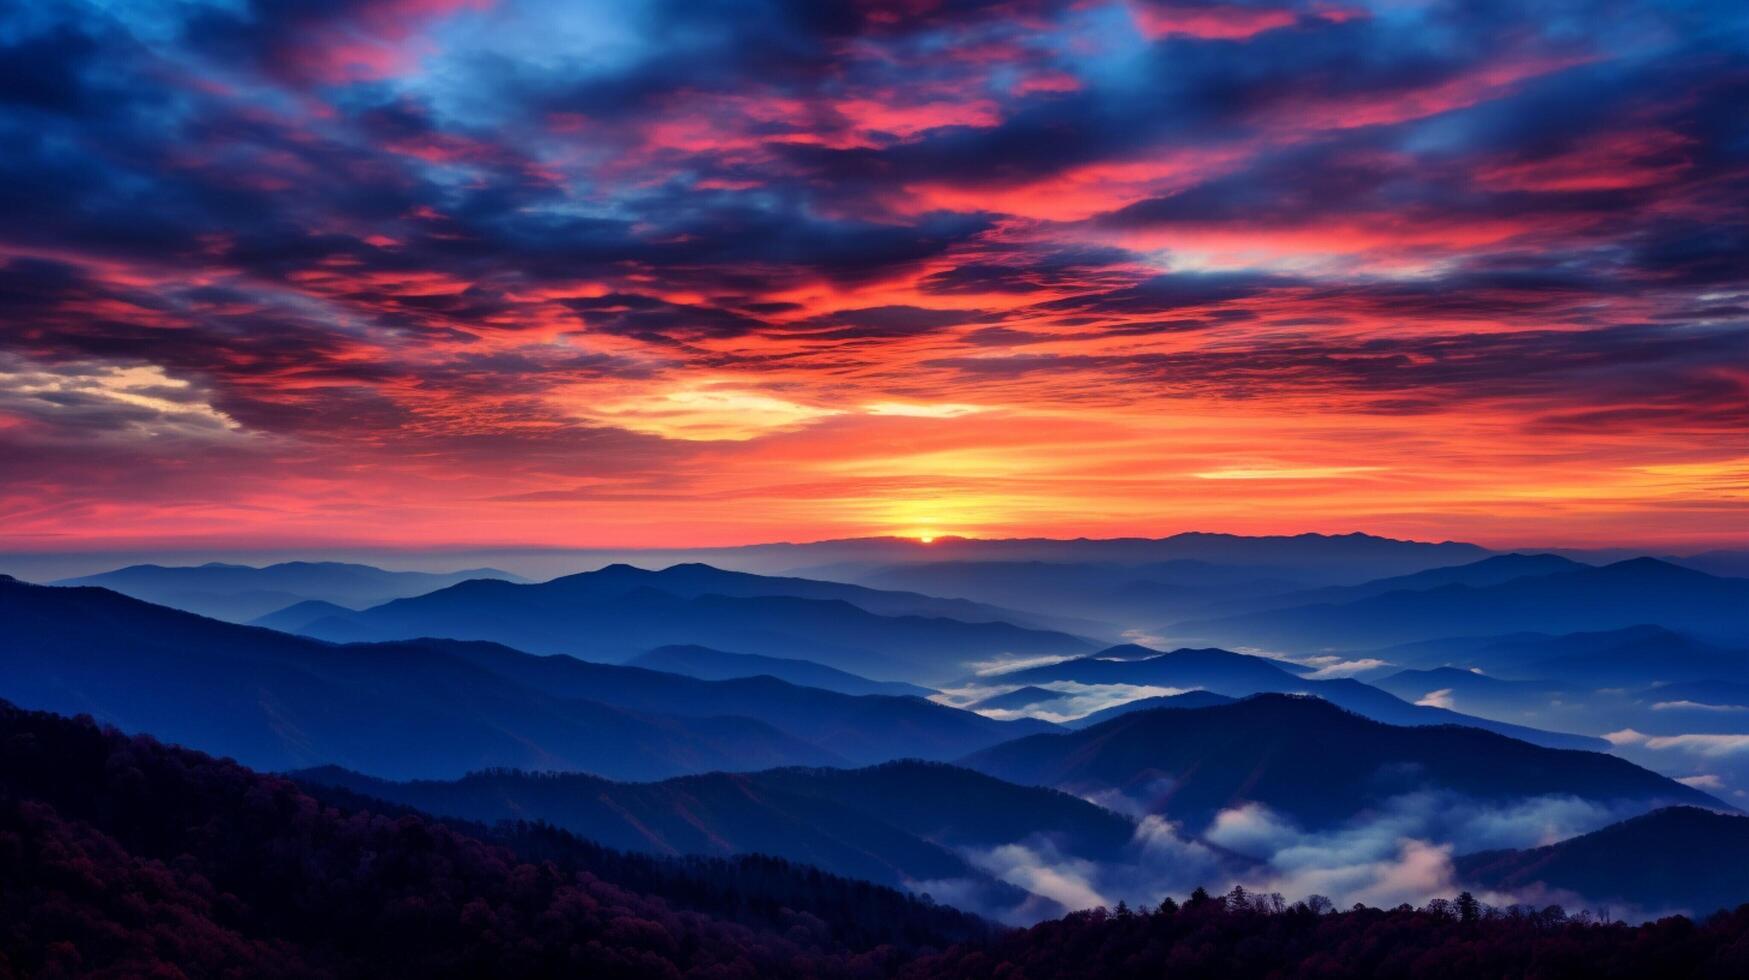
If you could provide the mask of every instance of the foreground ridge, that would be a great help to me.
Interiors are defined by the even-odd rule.
[[[1698,924],[1679,916],[1632,928],[1554,907],[1493,909],[1466,895],[1424,907],[1332,913],[1319,897],[1289,906],[1278,896],[1195,894],[1181,906],[1169,899],[1152,911],[1096,910],[1001,934],[969,916],[879,888],[768,859],[666,862],[614,853],[546,827],[457,825],[350,795],[320,803],[291,782],[188,750],[0,702],[0,882],[0,976],[377,976],[844,977],[1289,976],[1740,976],[1749,965],[1749,904]]]

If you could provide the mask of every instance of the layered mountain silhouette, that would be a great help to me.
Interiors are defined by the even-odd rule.
[[[1608,744],[1595,737],[1554,732],[1463,714],[1435,706],[1411,704],[1392,694],[1349,678],[1311,679],[1309,667],[1218,649],[1185,649],[1143,657],[1136,656],[1137,646],[1121,647],[1122,657],[1114,658],[1100,654],[1001,674],[1004,683],[1036,684],[1068,681],[1083,684],[1145,686],[1205,690],[1234,698],[1263,693],[1310,693],[1341,707],[1385,723],[1399,725],[1464,724],[1546,746],[1563,748],[1606,749]]]
[[[932,689],[902,682],[875,681],[809,661],[720,651],[696,645],[675,645],[658,648],[628,660],[627,665],[689,676],[706,680],[722,680],[763,676],[775,677],[793,684],[854,695],[879,694],[926,697],[935,693]]]
[[[1020,710],[1060,699],[1065,696],[1062,692],[1035,686],[1025,686],[985,698],[966,706],[971,710]]]
[[[724,715],[757,718],[831,752],[836,758],[859,765],[907,757],[944,760],[1008,739],[1057,729],[1054,725],[1034,719],[996,720],[917,697],[878,695],[852,696],[790,684],[768,676],[711,681],[628,666],[591,663],[563,655],[534,656],[486,642],[428,640],[423,643],[488,671],[553,696],[588,698],[631,711],[705,717]]]
[[[1452,666],[1424,670],[1403,670],[1367,682],[1406,701],[1419,701],[1430,697],[1472,710],[1483,710],[1496,712],[1540,710],[1547,707],[1551,699],[1560,696],[1562,686],[1553,682],[1508,680]]]
[[[1528,631],[1496,636],[1465,635],[1386,648],[1369,655],[1414,667],[1454,666],[1479,669],[1491,676],[1512,679],[1559,682],[1573,688],[1640,687],[1684,681],[1719,679],[1740,683],[1749,682],[1749,644],[1729,646],[1708,642],[1661,626],[1641,624],[1619,629],[1553,635]]]
[[[725,550],[722,557],[791,569],[837,566],[847,572],[853,564],[868,567],[926,562],[1028,562],[1136,565],[1190,560],[1229,566],[1247,566],[1304,571],[1322,585],[1339,580],[1353,582],[1479,560],[1491,552],[1470,543],[1409,541],[1359,533],[1250,536],[1207,532],[1186,532],[1162,538],[1056,539],[1034,538],[999,539],[939,537],[927,544],[906,538],[849,539],[799,544],[768,544]]]
[[[0,702],[0,882],[0,972],[17,976],[208,977],[598,977],[723,975],[768,976],[856,976],[872,962],[893,963],[989,933],[989,925],[965,913],[872,884],[761,856],[667,860],[617,852],[559,830],[519,823],[493,828],[441,820],[337,790],[314,797],[288,779],[254,773],[234,762]]]
[[[0,579],[0,621],[7,623],[7,641],[1,648],[0,695],[21,705],[95,717],[130,730],[145,730],[175,742],[223,753],[253,766],[280,769],[330,762],[380,774],[438,776],[494,765],[586,770],[636,779],[698,771],[837,762],[836,755],[754,719],[628,712],[588,698],[554,695],[491,672],[432,644],[415,642],[346,647],[209,619],[98,589],[34,586]]]
[[[929,562],[873,567],[822,568],[817,574],[848,576],[866,585],[965,597],[1006,605],[1060,610],[1066,614],[1111,623],[1154,623],[1170,612],[1189,614],[1234,597],[1270,595],[1302,589],[1308,582],[1303,573],[1267,567],[1225,565],[1197,560],[1183,559],[1142,564],[1028,561],[977,561]]]
[[[1354,585],[1333,586],[1268,595],[1255,593],[1244,598],[1218,604],[1213,611],[1234,613],[1265,609],[1279,609],[1322,604],[1339,604],[1399,591],[1423,591],[1451,585],[1486,587],[1526,577],[1578,571],[1592,566],[1558,555],[1543,553],[1530,554],[1508,553],[1465,564],[1428,569],[1404,575],[1385,577]]]
[[[960,851],[989,849],[1031,838],[1050,839],[1060,853],[1084,860],[1115,860],[1129,843],[1135,828],[1131,821],[1072,796],[1049,789],[1018,786],[950,765],[905,761],[864,769],[783,769],[747,774],[710,774],[639,784],[617,783],[579,774],[537,774],[503,771],[477,773],[452,782],[386,782],[330,768],[295,774],[301,781],[340,786],[368,796],[403,803],[431,813],[488,822],[511,819],[544,821],[616,848],[664,855],[765,853],[808,864],[836,873],[899,887],[953,889],[964,906],[1012,919],[1032,922],[1054,904],[998,881],[966,861]]]
[[[1075,732],[1028,737],[979,752],[963,760],[963,765],[1012,782],[1058,787],[1078,792],[1119,790],[1150,811],[1178,819],[1197,832],[1220,810],[1247,802],[1261,803],[1307,826],[1330,826],[1398,795],[1428,789],[1445,790],[1481,800],[1503,800],[1553,794],[1614,803],[1721,805],[1709,795],[1606,754],[1545,748],[1477,729],[1454,726],[1403,727],[1384,725],[1311,696],[1259,695],[1230,704],[1203,708],[1136,711]]]
[[[286,769],[328,763],[388,777],[438,777],[494,766],[590,771],[615,778],[658,778],[692,772],[877,761],[908,755],[950,758],[1048,725],[1033,721],[1001,722],[913,697],[856,697],[802,688],[771,678],[713,682],[634,668],[589,664],[567,657],[541,658],[491,644],[433,640],[341,645],[208,619],[98,589],[35,586],[0,577],[0,617],[9,631],[0,651],[0,695],[26,706],[83,714],[269,768]],[[781,726],[748,715],[781,718]]]
[[[317,620],[300,630],[309,635],[336,641],[385,640],[429,636],[496,641],[537,653],[563,653],[592,659],[623,660],[662,645],[692,645],[815,662],[881,680],[937,681],[960,675],[966,663],[997,655],[1072,653],[1092,649],[1090,642],[1064,633],[1029,629],[998,621],[969,622],[935,615],[874,613],[860,604],[873,593],[853,586],[727,572],[701,565],[681,565],[655,572],[615,564],[601,570],[529,585],[476,580],[421,596],[393,601],[355,614]],[[928,597],[910,597],[925,608],[936,608]]]
[[[1547,846],[1523,850],[1482,852],[1457,858],[1456,869],[1461,879],[1482,887],[1515,892],[1536,888],[1579,895],[1593,903],[1614,904],[1618,913],[1659,914],[1679,912],[1700,916],[1739,905],[1749,894],[1749,817],[1725,814],[1690,806],[1663,808],[1585,835]]]
[[[1111,706],[1065,723],[1063,727],[1073,729],[1087,728],[1133,712],[1160,709],[1181,709],[1209,707],[1233,703],[1237,699],[1204,690],[1197,690],[1179,694],[1143,698]]]
[[[1740,640],[1749,639],[1749,579],[1722,578],[1647,557],[1602,566],[1520,577],[1488,585],[1449,584],[1429,589],[1392,591],[1351,601],[1314,604],[1249,613],[1242,616],[1177,623],[1170,628],[1171,635],[1295,650],[1364,649],[1440,637],[1528,631],[1554,633],[1607,630],[1647,624],[1699,635]]]
[[[422,594],[472,579],[525,581],[516,575],[493,568],[477,568],[445,573],[392,571],[357,563],[292,561],[260,567],[215,562],[194,566],[137,565],[51,583],[57,585],[102,587],[143,600],[230,621],[244,622],[307,600],[318,600],[348,610],[378,604],[392,599]]]

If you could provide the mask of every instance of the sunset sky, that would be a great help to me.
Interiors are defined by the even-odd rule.
[[[1749,540],[1749,4],[1625,0],[1269,3],[512,0],[234,0],[210,3],[84,2],[8,4],[0,33],[0,548],[282,543],[710,545],[878,534],[987,536],[1354,531],[1491,544],[1653,544],[1694,549]]]

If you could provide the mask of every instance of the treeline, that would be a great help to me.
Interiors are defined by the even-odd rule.
[[[890,976],[921,953],[988,934],[982,920],[887,889],[768,859],[664,861],[612,852],[543,826],[506,826],[500,840],[483,840],[416,814],[323,804],[292,783],[201,754],[49,714],[0,705],[0,977],[562,976],[637,977]]]
[[[1560,906],[1490,908],[1467,893],[1418,908],[1406,905],[1387,910],[1358,906],[1338,913],[1321,897],[1288,905],[1279,895],[1258,896],[1237,888],[1227,896],[1209,896],[1200,889],[1182,905],[1169,899],[1153,910],[1094,909],[917,960],[902,973],[907,980],[949,977],[976,980],[1090,977],[1113,978],[1411,978],[1429,980],[1509,977],[1541,980],[1668,977],[1739,978],[1749,976],[1749,904],[1698,923],[1679,916],[1637,926],[1603,922],[1588,912],[1570,916]]]

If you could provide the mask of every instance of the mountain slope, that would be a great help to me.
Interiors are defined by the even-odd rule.
[[[802,580],[741,576],[686,565],[655,573],[624,566],[610,566],[599,571],[527,586],[477,580],[418,597],[398,600],[351,615],[320,620],[304,628],[309,635],[340,641],[381,640],[431,636],[494,641],[538,653],[565,653],[596,660],[624,660],[650,649],[670,645],[697,645],[815,662],[877,679],[929,682],[959,675],[967,662],[1000,654],[1074,653],[1090,649],[1090,643],[1066,634],[1028,629],[1001,622],[968,622],[940,617],[877,615],[842,598],[803,598],[783,593]],[[711,585],[756,591],[765,580],[772,595],[727,595],[695,591]],[[670,584],[683,594],[662,590]]]
[[[583,697],[540,691],[432,645],[413,642],[347,647],[204,618],[97,589],[35,586],[0,578],[0,621],[7,631],[0,652],[0,696],[36,708],[79,713],[228,755],[258,767],[284,769],[331,762],[379,774],[438,777],[494,765],[586,770],[628,778],[648,778],[706,770],[830,763],[838,757],[760,721],[729,717],[685,717],[623,710]]]
[[[1115,788],[1136,797],[1153,812],[1164,813],[1198,830],[1219,810],[1245,802],[1261,802],[1308,825],[1329,825],[1390,797],[1432,786],[1488,801],[1563,793],[1590,800],[1719,805],[1708,795],[1609,755],[1540,747],[1488,732],[1455,726],[1389,727],[1314,698],[1262,694],[1226,706],[1139,711],[1072,733],[1028,737],[976,753],[961,764],[1008,781],[1085,791]]]
[[[1510,679],[1555,681],[1581,688],[1604,686],[1642,686],[1679,681],[1722,679],[1749,682],[1749,646],[1727,647],[1706,642],[1659,626],[1640,624],[1619,629],[1554,635],[1529,631],[1497,636],[1460,636],[1400,645],[1376,651],[1371,655],[1413,667],[1461,666],[1478,668],[1493,676]]]
[[[526,827],[466,829],[358,800],[318,802],[287,779],[255,774],[230,761],[0,703],[0,744],[7,746],[0,790],[0,973],[23,976],[331,977],[506,976],[854,975],[872,959],[885,961],[987,934],[987,926],[968,916],[875,886],[764,858],[672,862],[615,853],[557,831]]]
[[[1313,679],[1301,675],[1307,667],[1218,649],[1185,649],[1143,658],[1110,659],[1097,655],[1001,674],[1002,681],[1013,683],[1043,683],[1069,681],[1084,684],[1107,684],[1207,690],[1235,699],[1261,693],[1310,694],[1377,721],[1395,725],[1434,725],[1461,724],[1552,747],[1603,750],[1608,744],[1598,738],[1539,729],[1463,714],[1435,706],[1411,704],[1387,692],[1349,678]]]
[[[1649,623],[1698,634],[1749,639],[1749,620],[1741,612],[1749,606],[1749,579],[1721,578],[1646,557],[1599,567],[1517,579],[1488,586],[1448,585],[1421,591],[1396,591],[1348,602],[1302,606],[1226,618],[1180,623],[1172,626],[1172,634],[1285,649],[1367,648],[1444,636],[1531,631],[1550,633],[1608,630]]]
[[[1035,686],[1026,686],[982,699],[967,706],[968,710],[1019,710],[1041,703],[1056,700],[1064,696],[1062,692],[1047,689]]]
[[[906,761],[860,770],[787,769],[747,774],[710,774],[642,784],[615,783],[577,774],[536,774],[500,771],[473,774],[458,781],[393,783],[326,768],[295,774],[302,781],[340,786],[369,796],[401,802],[429,812],[478,820],[526,819],[546,821],[617,848],[669,855],[763,853],[812,864],[836,873],[897,886],[956,881],[978,910],[1018,919],[1036,915],[1044,903],[971,867],[954,849],[999,847],[1037,835],[1049,836],[1062,853],[1092,860],[1114,857],[1128,844],[1135,827],[1127,820],[1077,798],[1051,790],[1017,786],[952,766]]]
[[[789,764],[873,763],[904,756],[944,759],[1053,726],[1033,720],[998,721],[911,696],[848,696],[761,677],[714,682],[637,668],[588,663],[564,656],[538,657],[489,643],[431,640],[342,645],[210,620],[98,590],[34,586],[0,580],[0,614],[14,633],[0,654],[0,694],[30,706],[81,712],[276,769],[331,763],[379,775],[441,777],[492,766],[589,771],[616,778],[654,778],[715,769],[746,770]]]
[[[1220,604],[1213,609],[1223,614],[1347,602],[1399,591],[1422,591],[1453,585],[1476,587],[1491,586],[1522,578],[1577,571],[1592,567],[1555,554],[1507,553],[1461,565],[1432,568],[1404,575],[1376,579],[1359,584],[1289,592],[1274,595],[1249,597]]]
[[[1460,857],[1455,864],[1460,878],[1488,888],[1520,891],[1532,885],[1578,894],[1592,901],[1625,905],[1649,914],[1679,910],[1699,916],[1749,901],[1749,818],[1685,806],[1661,809],[1585,835],[1538,848],[1515,851],[1491,851]]]
[[[658,648],[627,661],[627,665],[693,677],[704,680],[722,680],[764,676],[774,677],[796,685],[854,695],[873,694],[926,697],[934,693],[931,689],[902,682],[875,681],[809,661],[726,652],[693,645],[678,645]]]
[[[1202,708],[1233,703],[1237,699],[1198,689],[1181,694],[1144,698],[1112,706],[1068,722],[1063,726],[1072,729],[1081,729],[1100,724],[1123,715],[1145,710]]]
[[[904,757],[945,760],[1021,735],[1056,730],[1050,723],[1032,719],[997,720],[911,696],[869,695],[854,696],[794,685],[768,676],[710,681],[627,666],[591,663],[563,655],[531,656],[493,643],[431,640],[422,642],[493,673],[556,697],[588,698],[631,711],[702,717],[730,715],[760,719],[850,762],[861,765]]]
[[[51,583],[60,586],[98,586],[153,603],[232,621],[245,622],[305,600],[319,600],[354,609],[398,598],[417,595],[473,579],[524,581],[517,576],[492,568],[468,569],[446,573],[391,571],[356,563],[297,561],[259,567],[215,562],[196,566],[138,565]]]

